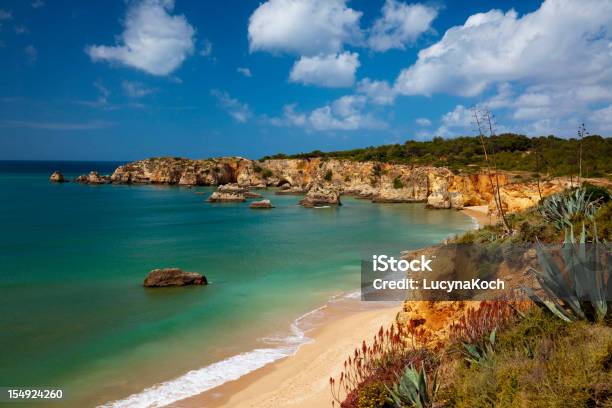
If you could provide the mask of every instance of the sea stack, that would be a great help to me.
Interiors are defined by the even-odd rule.
[[[212,203],[217,202],[242,202],[246,201],[245,195],[241,193],[223,192],[216,191],[211,194],[207,201]]]
[[[58,183],[62,183],[67,182],[62,173],[58,171],[54,171],[51,175],[50,177],[50,181],[53,182]]]
[[[332,188],[319,185],[316,185],[311,188],[303,199],[298,203],[305,207],[310,208],[324,206],[341,206],[340,197],[338,192]]]
[[[250,208],[255,209],[271,209],[275,207],[272,205],[270,200],[266,199],[259,201],[255,201],[250,204]]]
[[[175,286],[198,285],[207,285],[208,283],[206,277],[198,273],[190,272],[185,272],[178,268],[166,268],[164,269],[156,269],[149,272],[143,283],[144,287],[166,287]]]

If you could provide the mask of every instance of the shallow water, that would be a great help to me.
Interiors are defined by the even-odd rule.
[[[42,386],[63,388],[67,397],[62,406],[90,406],[127,397],[154,384],[174,379],[188,372],[228,358],[230,366],[247,368],[254,360],[235,358],[237,354],[264,349],[291,352],[302,334],[290,331],[291,321],[337,294],[358,288],[360,259],[375,253],[398,254],[402,250],[428,245],[470,228],[472,220],[456,211],[431,211],[418,204],[377,204],[345,197],[341,208],[305,209],[297,205],[297,196],[274,196],[272,191],[261,192],[277,206],[272,210],[250,210],[247,204],[210,204],[203,201],[212,189],[150,186],[51,184],[47,176],[57,168],[70,178],[93,168],[108,174],[117,163],[52,163],[0,162],[0,226],[0,328],[0,386]],[[212,284],[204,287],[145,289],[140,284],[150,269],[172,266],[205,274]],[[207,370],[206,382],[218,375]],[[233,371],[221,365],[221,376]],[[257,360],[263,363],[274,351]],[[285,341],[270,341],[271,336]]]

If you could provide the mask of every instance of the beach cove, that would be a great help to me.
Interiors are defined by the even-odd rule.
[[[341,208],[305,209],[297,206],[298,196],[273,196],[273,190],[262,191],[277,207],[270,211],[252,211],[247,204],[210,204],[203,201],[214,189],[207,187],[51,184],[47,177],[58,165],[43,168],[3,171],[0,183],[12,199],[3,203],[3,222],[8,232],[3,239],[1,255],[7,266],[2,277],[4,297],[2,303],[4,324],[15,329],[3,334],[2,342],[14,352],[2,356],[0,378],[33,385],[53,382],[67,391],[66,406],[100,405],[137,395],[147,405],[160,395],[142,393],[156,384],[181,379],[187,372],[204,369],[197,382],[178,389],[182,394],[169,398],[176,400],[194,395],[225,382],[217,373],[205,369],[223,361],[232,363],[229,380],[296,352],[299,346],[309,342],[308,324],[298,318],[327,303],[332,298],[345,296],[359,287],[359,261],[363,255],[378,252],[399,254],[402,250],[430,245],[472,227],[473,221],[456,211],[427,211],[422,204],[376,204],[343,196]],[[211,283],[208,287],[146,290],[141,287],[144,276],[151,269],[171,266],[205,274]],[[92,169],[109,173],[116,164],[86,164],[65,173],[69,178]]]

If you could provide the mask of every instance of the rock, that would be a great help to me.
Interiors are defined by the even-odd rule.
[[[87,175],[82,175],[76,178],[75,182],[86,184],[107,184],[111,182],[111,177],[107,175],[99,175],[97,171],[92,171]]]
[[[155,269],[149,272],[144,281],[144,287],[163,287],[174,286],[197,285],[207,285],[208,283],[206,277],[198,273],[190,272],[185,272],[178,268],[167,268],[163,269]]]
[[[434,209],[447,209],[451,208],[451,202],[449,197],[448,192],[437,190],[439,191],[432,192],[427,199],[426,207]]]
[[[315,185],[309,190],[304,198],[298,203],[301,205],[308,208],[331,205],[337,206],[341,205],[340,196],[338,192],[332,188],[320,185]]]
[[[243,202],[247,200],[243,194],[226,192],[217,192],[219,191],[211,193],[213,194],[208,198],[207,202]]]
[[[270,200],[265,199],[260,201],[255,201],[250,204],[250,208],[257,209],[270,209],[275,207],[272,205]]]
[[[58,171],[54,171],[50,177],[50,180],[51,182],[62,183],[69,181],[65,179],[62,173]]]
[[[264,183],[258,183],[260,184],[253,185],[252,188],[257,189],[267,189],[267,185]]]
[[[246,188],[234,183],[229,183],[231,184],[226,184],[218,186],[217,190],[222,193],[242,194],[248,191],[248,188]]]
[[[279,190],[275,192],[275,195],[302,195],[306,193],[307,191],[303,188],[299,187],[295,186],[297,187],[290,187],[285,189]]]
[[[246,191],[242,194],[246,197],[244,198],[261,198],[262,196],[261,194],[252,192],[250,191]]]

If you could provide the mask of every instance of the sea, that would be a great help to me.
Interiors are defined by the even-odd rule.
[[[39,402],[34,406],[91,407],[159,407],[216,387],[296,352],[300,345],[310,341],[301,321],[331,299],[359,296],[360,261],[375,254],[395,254],[433,244],[474,227],[471,218],[452,210],[426,210],[423,204],[377,204],[344,196],[341,207],[306,209],[298,205],[299,196],[276,196],[273,189],[260,191],[277,207],[271,210],[251,210],[246,203],[211,204],[205,201],[214,188],[149,185],[83,185],[75,183],[51,184],[48,176],[57,169],[70,179],[93,170],[110,175],[120,162],[33,161],[0,161],[0,387],[62,389],[64,399],[57,404]],[[206,275],[209,286],[147,289],[141,285],[149,270],[173,266]]]

